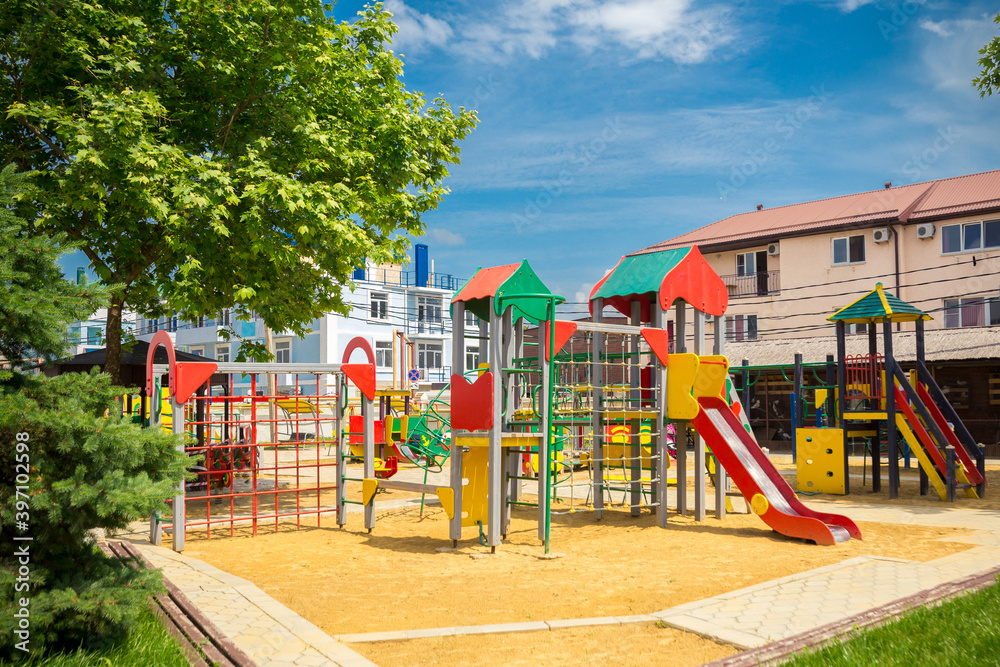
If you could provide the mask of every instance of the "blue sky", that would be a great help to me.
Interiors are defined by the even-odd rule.
[[[886,180],[901,184],[1000,168],[1000,97],[982,99],[971,86],[980,47],[996,34],[996,6],[983,2],[867,2],[860,0],[749,2],[697,2],[685,0],[513,0],[509,2],[386,1],[401,29],[392,49],[404,56],[406,86],[478,110],[482,124],[462,145],[462,162],[446,181],[452,192],[437,210],[425,216],[428,243],[438,271],[468,277],[476,268],[528,259],[552,289],[578,302],[621,255],[742,211],[880,188]],[[339,2],[334,14],[351,21],[364,2]]]

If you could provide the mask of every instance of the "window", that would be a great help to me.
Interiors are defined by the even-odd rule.
[[[478,368],[479,364],[479,346],[466,346],[466,371]]]
[[[441,298],[432,296],[417,296],[417,309],[418,333],[423,333],[431,331],[433,325],[440,325],[442,321],[441,312],[442,314]],[[433,327],[438,333],[442,331],[441,326]]]
[[[868,325],[865,323],[846,323],[845,332],[848,334],[867,333],[868,329]]]
[[[159,329],[159,319],[154,319],[149,321],[149,332],[157,332]]]
[[[290,363],[290,353],[291,341],[281,341],[275,343],[275,359],[277,363]]]
[[[190,349],[190,353],[199,356],[204,356],[205,351],[205,347],[193,347],[191,348]]]
[[[376,341],[375,346],[375,366],[381,368],[391,368],[393,363],[392,342],[390,341]]]
[[[1000,248],[1000,220],[977,222],[942,226],[942,250],[943,254],[973,251],[991,248]]]
[[[726,327],[726,339],[729,341],[740,341],[757,340],[758,336],[757,315],[737,315],[725,317]]]
[[[442,368],[442,355],[443,347],[441,343],[417,343],[417,366],[421,369],[438,369]]]
[[[475,314],[470,311],[466,310],[465,313],[465,322],[466,326],[473,327],[478,327],[479,323],[479,318]]]
[[[967,298],[944,299],[944,327],[949,328],[971,327],[1000,324],[1000,298],[966,297]]]
[[[215,357],[218,362],[226,363],[230,361],[230,349],[229,345],[216,345]]]
[[[219,312],[218,315],[217,323],[222,326],[227,326],[227,327],[231,325],[231,309],[227,308]]]
[[[370,318],[376,320],[388,320],[388,294],[384,292],[373,292],[370,292]]]
[[[206,325],[206,317],[204,316],[199,316],[197,319],[197,326],[198,328],[205,327]]]
[[[749,276],[753,275],[757,272],[756,261],[756,253],[751,252],[749,253],[740,253],[736,255],[737,269],[737,276]]]
[[[865,235],[854,235],[856,236],[833,238],[833,265],[843,265],[861,263],[865,262]]]

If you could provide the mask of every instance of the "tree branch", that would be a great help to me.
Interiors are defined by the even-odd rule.
[[[18,121],[29,130],[50,149],[49,150],[58,155],[68,162],[72,162],[71,158],[60,148],[52,143],[49,139],[45,137],[41,131],[36,128],[23,116],[18,116]]]

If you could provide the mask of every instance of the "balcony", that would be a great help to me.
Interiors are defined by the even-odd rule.
[[[360,281],[365,281],[388,286],[417,286],[417,271],[408,271],[392,268],[374,268],[357,269],[354,271],[353,278]],[[451,274],[433,272],[428,274],[426,285],[419,286],[455,291],[465,282]]]
[[[731,275],[721,276],[728,289],[729,299],[770,296],[780,294],[780,270],[771,271],[751,273],[746,275]]]

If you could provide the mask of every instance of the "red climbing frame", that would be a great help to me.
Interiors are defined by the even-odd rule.
[[[336,465],[337,429],[335,396],[322,395],[321,375],[311,373],[309,382],[300,382],[300,374],[290,375],[296,379],[286,394],[268,395],[257,390],[267,386],[265,373],[242,374],[216,374],[214,382],[215,395],[208,395],[204,384],[185,406],[185,431],[192,439],[185,449],[190,459],[188,470],[198,476],[186,483],[186,536],[210,538],[221,530],[232,536],[239,530],[249,530],[254,536],[262,526],[273,526],[275,531],[284,522],[300,527],[305,517],[311,525],[319,525],[323,516],[336,513],[337,469]],[[271,403],[274,407],[274,419],[268,417]],[[219,385],[219,375],[227,379]]]

